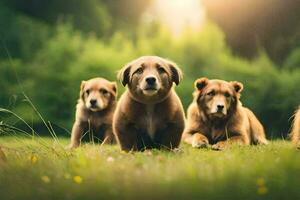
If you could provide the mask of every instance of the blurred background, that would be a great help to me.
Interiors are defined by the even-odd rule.
[[[243,104],[253,110],[264,124],[269,138],[278,138],[285,137],[291,124],[290,118],[300,101],[300,0],[155,0],[42,0],[0,0],[0,107],[12,110],[40,133],[47,133],[41,119],[25,99],[25,93],[46,121],[50,121],[57,134],[68,135],[74,119],[74,112],[81,80],[99,76],[115,80],[117,70],[132,59],[142,55],[156,55],[168,58],[179,64],[185,75],[184,80],[177,90],[186,109],[192,99],[193,83],[196,78],[205,77],[239,81],[245,84],[242,99]],[[0,121],[22,127],[22,122],[11,115],[2,113]],[[119,84],[120,94],[125,90]]]

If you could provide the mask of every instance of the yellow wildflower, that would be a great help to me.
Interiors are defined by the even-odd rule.
[[[33,164],[37,163],[38,159],[39,158],[35,155],[31,155],[30,158],[31,163]]]
[[[127,154],[127,152],[123,150],[121,150],[121,154]]]
[[[77,175],[78,176],[74,176],[73,179],[73,181],[78,184],[81,184],[82,182],[82,177],[81,177]]]

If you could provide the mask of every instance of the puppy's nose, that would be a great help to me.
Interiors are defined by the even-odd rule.
[[[222,111],[224,109],[224,105],[219,104],[218,106],[217,104],[217,107],[218,111]]]
[[[152,85],[154,85],[156,81],[156,77],[152,76],[150,76],[146,78],[146,80],[147,84]]]
[[[90,102],[91,106],[95,106],[97,102],[97,100],[93,99],[91,99]]]

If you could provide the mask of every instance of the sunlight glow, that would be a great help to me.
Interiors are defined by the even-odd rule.
[[[151,13],[160,21],[169,28],[174,35],[180,35],[187,27],[195,31],[200,29],[205,19],[205,12],[200,0],[155,0],[153,4]]]

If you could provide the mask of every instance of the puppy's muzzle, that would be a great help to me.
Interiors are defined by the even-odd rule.
[[[157,79],[158,78],[153,75],[148,75],[150,76],[145,77],[143,81],[142,88],[144,94],[147,95],[152,95],[156,94],[159,89],[159,84]]]
[[[89,100],[86,104],[86,107],[92,111],[98,111],[104,108],[102,108],[103,106],[101,100],[93,99]]]
[[[93,99],[91,99],[90,102],[91,108],[97,108],[97,100]]]
[[[149,86],[154,86],[156,83],[156,77],[152,76],[149,76],[148,78],[147,76],[145,80]]]
[[[224,105],[220,104],[218,105],[217,106],[217,112],[218,112],[222,113],[224,108]]]
[[[214,105],[212,111],[211,109],[211,114],[213,114],[213,115],[218,117],[222,117],[227,115],[227,111],[224,104],[220,102],[216,104],[215,103],[215,107]]]

